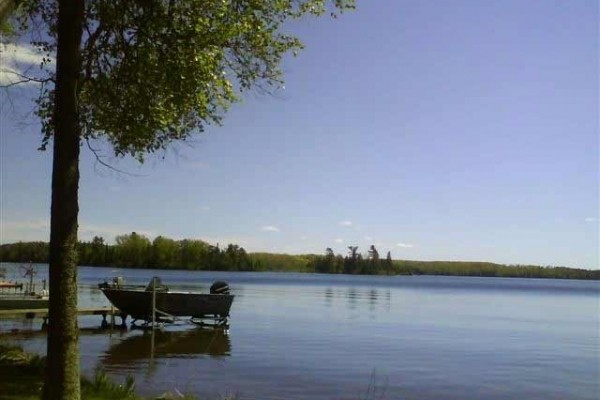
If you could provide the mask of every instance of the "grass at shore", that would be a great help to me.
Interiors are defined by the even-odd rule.
[[[0,400],[36,400],[40,399],[43,385],[45,358],[25,352],[21,347],[6,343],[0,343]],[[129,376],[123,385],[113,383],[102,371],[98,370],[92,380],[82,376],[81,385],[81,394],[82,400],[143,400],[133,392],[135,388],[134,380]]]
[[[44,377],[45,357],[25,352],[21,347],[5,342],[0,341],[0,400],[39,400],[41,396]],[[97,370],[92,379],[81,376],[81,400],[143,400],[145,399],[135,394],[135,383],[133,377],[127,377],[123,384],[116,384],[101,370]],[[178,393],[172,394],[166,393],[156,399],[199,400],[195,397]],[[231,396],[221,400],[235,400]]]
[[[4,343],[0,343],[0,400],[20,400],[39,399],[42,388],[45,358],[24,352],[20,347]]]

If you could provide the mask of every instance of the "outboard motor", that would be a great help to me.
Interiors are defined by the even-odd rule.
[[[216,281],[211,285],[210,289],[210,293],[213,294],[229,294],[230,292],[228,283],[224,281]]]
[[[110,283],[106,280],[102,283],[98,284],[99,289],[106,289],[110,288],[117,289],[123,286],[125,282],[124,278],[122,277],[115,277],[112,279],[112,283]],[[45,279],[44,281],[44,289],[45,287]]]

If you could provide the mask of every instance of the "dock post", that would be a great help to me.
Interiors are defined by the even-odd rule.
[[[152,328],[153,332],[155,328],[155,324],[156,304],[156,279],[157,278],[153,277],[152,282]]]
[[[108,323],[106,319],[106,312],[105,312],[101,314],[102,316],[101,328],[103,329],[107,329],[108,327]]]
[[[121,319],[121,329],[127,329],[126,320],[128,315],[122,312],[120,315]]]

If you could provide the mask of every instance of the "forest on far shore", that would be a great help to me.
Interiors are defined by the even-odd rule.
[[[573,279],[587,279],[600,280],[600,270],[592,270],[552,266],[518,265],[507,265],[485,262],[455,261],[430,261],[394,260],[390,252],[381,256],[375,246],[371,246],[365,254],[360,253],[357,246],[349,246],[347,255],[336,254],[328,247],[323,255],[311,254],[297,255],[266,253],[248,253],[240,246],[232,244],[223,247],[212,245],[201,240],[191,239],[175,240],[160,235],[152,240],[143,235],[134,232],[117,236],[115,244],[107,244],[102,237],[96,236],[91,242],[78,242],[79,266],[102,266],[132,268],[237,271],[265,271],[388,275],[434,275]],[[45,242],[18,242],[0,245],[0,262],[32,263],[49,263],[49,244]]]

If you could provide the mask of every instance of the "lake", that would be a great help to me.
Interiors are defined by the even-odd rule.
[[[109,305],[96,284],[117,275],[124,276],[129,284],[145,284],[156,274],[171,288],[207,291],[214,280],[227,280],[236,297],[231,310],[230,329],[226,332],[183,326],[168,328],[154,335],[137,331],[97,332],[101,317],[82,317],[80,343],[83,372],[90,374],[99,367],[119,381],[133,374],[139,394],[155,395],[176,389],[186,393],[214,398],[233,393],[240,399],[462,399],[600,399],[600,281],[584,281],[463,277],[403,276],[358,276],[278,273],[204,272],[118,269],[81,267],[79,271],[79,297],[81,307]],[[5,320],[0,323],[1,337],[10,337],[31,351],[45,353],[45,336],[37,332],[10,334],[10,330],[39,330],[40,321]],[[47,266],[38,266],[37,280],[47,277]],[[18,274],[15,264],[3,264],[15,278]]]

